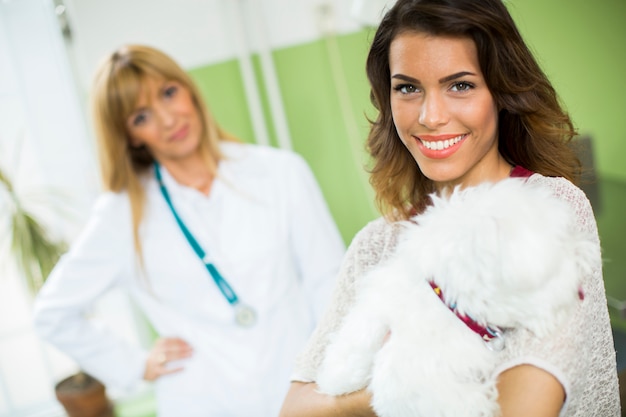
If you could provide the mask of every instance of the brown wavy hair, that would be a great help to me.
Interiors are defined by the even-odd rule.
[[[104,190],[116,192],[127,191],[130,200],[135,246],[137,253],[141,254],[141,248],[138,229],[144,213],[145,195],[142,179],[148,173],[154,159],[146,147],[131,147],[130,137],[127,127],[127,120],[135,108],[147,79],[152,78],[178,82],[189,90],[200,119],[202,128],[202,136],[200,140],[200,150],[203,158],[211,173],[215,174],[218,162],[223,158],[218,146],[219,140],[237,140],[221,129],[212,117],[191,77],[170,57],[161,51],[145,45],[125,45],[112,53],[101,63],[96,73],[91,94],[92,113],[95,131],[98,143],[101,178]]]
[[[553,87],[524,41],[506,7],[500,0],[398,0],[386,14],[376,32],[367,58],[366,71],[371,87],[370,99],[379,113],[372,122],[366,146],[373,159],[370,181],[376,193],[376,202],[382,213],[392,220],[407,219],[414,211],[421,212],[429,202],[428,194],[435,191],[433,181],[425,177],[400,139],[393,122],[390,104],[390,87],[389,51],[391,43],[398,34],[409,32],[426,33],[435,36],[463,37],[472,39],[476,46],[481,70],[498,109],[498,145],[500,154],[512,165],[519,165],[546,176],[560,176],[576,182],[580,173],[580,163],[569,143],[576,133],[571,119],[561,105]]]

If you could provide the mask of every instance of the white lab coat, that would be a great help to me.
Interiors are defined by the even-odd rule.
[[[96,299],[113,286],[121,286],[128,292],[161,336],[184,338],[195,350],[192,358],[181,361],[185,371],[159,378],[155,384],[159,417],[214,417],[276,417],[287,389],[294,358],[306,341],[329,298],[345,248],[314,177],[303,159],[292,152],[254,145],[223,143],[222,148],[228,159],[221,161],[209,196],[179,185],[162,166],[163,180],[179,215],[243,302],[254,307],[259,318],[253,328],[241,328],[235,324],[233,310],[183,235],[153,178],[146,180],[147,202],[145,216],[140,229],[146,276],[140,277],[133,244],[128,197],[126,193],[105,193],[98,201],[88,224],[69,252],[62,258],[36,299],[35,324],[40,335],[76,360],[82,368],[111,386],[131,387],[142,379],[147,352],[139,347],[126,344],[113,331],[87,319],[86,314]]]

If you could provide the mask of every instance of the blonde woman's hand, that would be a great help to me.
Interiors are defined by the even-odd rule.
[[[185,340],[178,338],[162,338],[158,339],[147,357],[144,375],[144,379],[148,381],[153,381],[162,376],[180,371],[184,368],[180,366],[172,366],[171,363],[185,358],[191,357],[193,353],[193,349]]]

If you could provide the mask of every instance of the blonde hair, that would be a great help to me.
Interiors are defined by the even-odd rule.
[[[143,217],[145,201],[145,194],[141,178],[147,174],[155,159],[145,147],[132,147],[127,127],[128,118],[134,110],[148,78],[153,78],[176,81],[188,89],[198,112],[202,127],[202,135],[200,141],[200,152],[212,175],[216,174],[218,161],[224,158],[218,147],[219,140],[237,140],[221,129],[212,117],[197,88],[188,74],[170,57],[157,49],[142,45],[125,45],[114,52],[101,63],[96,73],[92,91],[92,109],[95,132],[97,137],[102,181],[105,190],[115,192],[127,191],[130,201],[135,249],[141,260],[141,246],[139,238],[139,227]]]

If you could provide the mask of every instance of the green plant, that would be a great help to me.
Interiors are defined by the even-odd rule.
[[[65,242],[51,239],[42,224],[26,209],[9,176],[0,168],[0,192],[8,197],[6,206],[8,210],[0,212],[0,214],[8,216],[12,254],[19,270],[22,274],[30,291],[34,294],[39,290],[59,258],[67,248]]]

